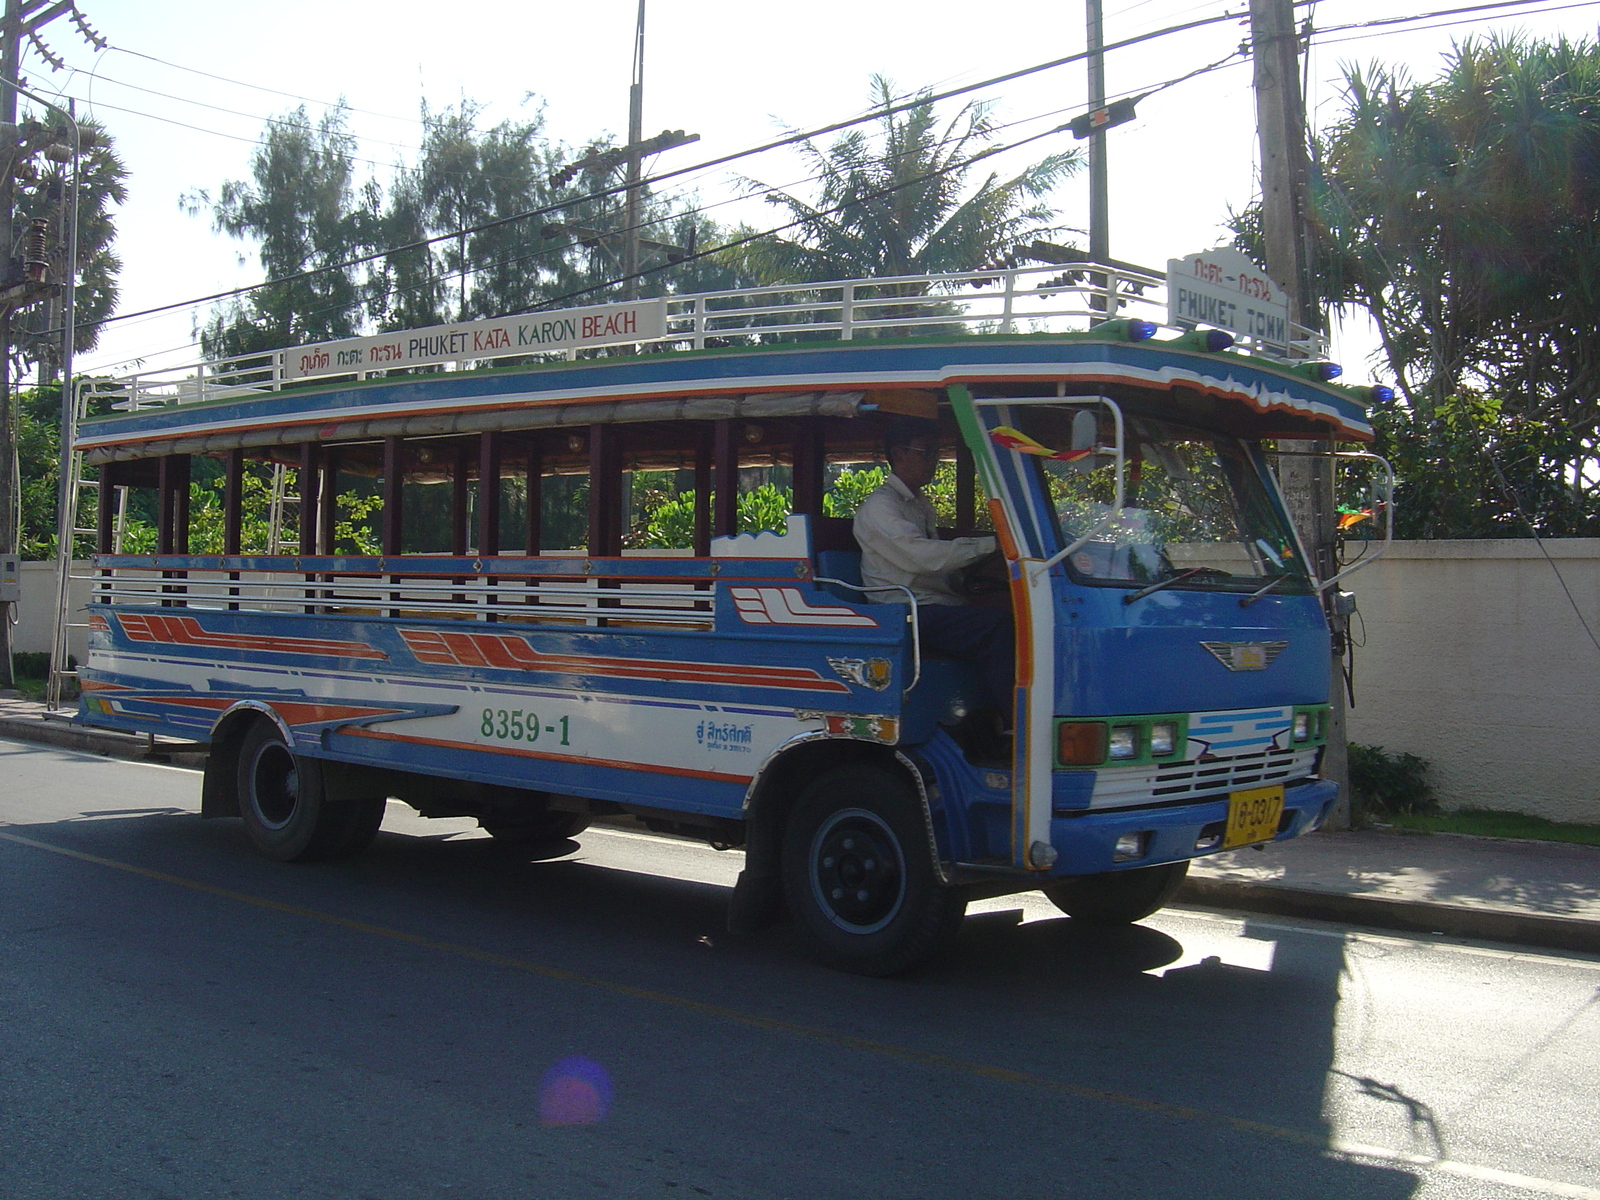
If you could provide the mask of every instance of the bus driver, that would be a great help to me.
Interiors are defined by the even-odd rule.
[[[1009,727],[1015,676],[1013,615],[1008,609],[972,606],[952,589],[949,574],[997,551],[994,536],[939,538],[933,506],[921,491],[933,478],[941,453],[937,424],[930,420],[895,416],[885,435],[885,454],[891,471],[885,482],[862,501],[854,517],[853,532],[862,552],[861,573],[864,586],[897,585],[908,588],[917,599],[921,644],[927,653],[979,663],[1005,726]],[[884,591],[867,594],[876,602],[900,602],[902,592]]]

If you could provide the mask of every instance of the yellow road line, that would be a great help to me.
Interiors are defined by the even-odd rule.
[[[1177,1119],[1200,1122],[1345,1156],[1374,1158],[1481,1179],[1576,1200],[1600,1200],[1600,1190],[1442,1160],[1430,1160],[1373,1147],[1342,1144],[1317,1134],[1177,1104],[1050,1079],[1030,1073],[763,1016],[670,993],[637,986],[357,920],[238,891],[1,831],[2,840],[194,891],[456,957],[716,1019],[738,1025],[953,1073]]]

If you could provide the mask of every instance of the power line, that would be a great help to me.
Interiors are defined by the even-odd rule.
[[[971,158],[948,164],[942,169],[901,183],[871,195],[886,194],[934,177],[938,174],[967,166],[984,158],[1003,153],[1069,128],[1061,125],[1006,145],[987,149]],[[540,257],[540,251],[495,259],[490,262],[428,276],[427,284],[444,284],[480,273],[485,273],[519,264]],[[724,251],[793,227],[802,221],[795,221],[746,237],[735,242],[721,244],[657,267],[638,272],[634,277],[640,278],[689,262],[713,256]],[[710,203],[673,211],[640,223],[638,228],[644,230],[704,214],[714,208],[750,200],[751,196],[741,195]],[[1076,110],[1075,106],[1017,119],[997,126],[1002,129],[1031,123]],[[375,296],[369,293],[368,299],[388,299],[398,294],[416,290],[426,284],[421,283],[402,288],[391,283]],[[313,317],[347,309],[349,304],[332,304],[300,312],[300,317]],[[600,290],[628,280],[630,276],[624,275],[567,296]],[[1152,91],[1157,91],[1210,69],[1216,69],[1214,65],[1158,86]],[[781,186],[787,188],[822,178],[818,172]],[[825,216],[850,206],[845,204],[813,215]],[[620,236],[628,231],[624,229],[609,231],[608,236]],[[778,187],[766,188],[769,194],[782,190]],[[180,346],[160,353],[169,353],[185,348]]]
[[[212,80],[308,103],[316,104],[324,108],[345,107],[352,112],[387,120],[410,124],[420,124],[420,117],[400,117],[347,105],[342,101],[335,103],[246,82],[236,78],[217,75],[206,71],[165,60],[149,54],[119,46],[111,46],[112,51],[152,62],[165,67],[201,76]]]
[[[1086,59],[1088,52],[1080,52],[941,92],[916,95],[907,100],[876,108],[862,115],[801,132],[794,132],[760,145],[654,175],[640,182],[646,186],[800,143],[927,104],[931,104]],[[360,256],[344,261],[247,286],[102,319],[97,326],[155,313],[196,306],[338,270],[343,270],[395,254],[454,239],[624,192],[628,185],[616,184],[581,196]],[[1106,44],[1105,52],[1121,49],[1160,37],[1222,22],[1241,20],[1244,14],[1225,12]]]
[[[1503,9],[1518,9],[1545,2],[1545,0],[1497,0],[1495,2],[1445,9],[1402,17],[1383,18],[1345,24],[1314,31],[1314,34],[1324,34],[1413,23],[1441,17]],[[1560,11],[1566,8],[1587,7],[1596,0],[1585,0],[1585,2],[1565,5],[1543,11]]]
[[[1539,8],[1525,8],[1518,15],[1538,15],[1578,8],[1593,7],[1599,0],[1579,0],[1579,2]],[[1405,32],[1419,32],[1465,24],[1475,24],[1497,19],[1486,15],[1456,20],[1440,21],[1436,24],[1423,26]],[[1388,36],[1399,31],[1391,29],[1378,29],[1374,32],[1358,33],[1348,37],[1329,39],[1325,44],[1335,45],[1382,36]],[[1324,32],[1331,32],[1394,24],[1395,20],[1382,20],[1337,27],[1326,31],[1314,31],[1313,38]],[[1433,15],[1447,15],[1448,9],[1446,14],[1435,14],[1403,19],[1408,23],[1431,19]],[[1524,0],[1528,3],[1535,3],[1539,0]]]
[[[735,249],[824,217],[836,214],[864,201],[890,194],[948,172],[1015,149],[1054,134],[1068,131],[1071,124],[1063,124],[1002,146],[988,148],[969,158],[875,191],[856,196],[831,208],[816,210],[792,221],[739,238],[630,275],[617,276],[543,301],[542,308],[527,311],[543,311],[552,306],[616,286],[633,278],[641,278]],[[1240,52],[1235,50],[1223,59],[1143,90],[1143,96],[1150,96],[1203,74],[1231,65]],[[472,268],[435,277],[440,283],[482,270],[512,265],[535,256],[523,255],[508,259],[498,260],[488,268]],[[702,212],[712,205],[644,223],[642,228]],[[1072,109],[1063,109],[1009,123],[1023,124]],[[304,315],[318,315],[333,310],[331,306]],[[384,298],[394,294],[393,289],[385,289]]]
[[[647,186],[797,144],[927,104],[933,104],[1084,60],[1088,51],[1053,59],[973,83],[911,97],[850,118],[802,132],[793,132],[760,145],[647,177],[641,184]],[[627,184],[617,184],[537,208],[396,246],[271,280],[177,302],[104,318],[92,327],[183,308],[189,308],[357,266],[393,255],[456,239],[614,195],[626,190]],[[1106,52],[1123,49],[1161,37],[1224,22],[1241,21],[1247,14],[1227,11],[1122,39],[1104,46]],[[1490,3],[1343,26],[1323,32],[1333,32],[1381,24],[1392,25],[1469,12],[1526,7],[1542,0],[1500,0]]]

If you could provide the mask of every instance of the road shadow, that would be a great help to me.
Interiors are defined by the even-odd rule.
[[[242,1012],[299,1011],[308,992],[331,999],[280,1037],[311,1061],[324,1053],[384,1064],[404,1023],[447,1044],[407,1044],[408,1061],[464,1103],[493,1107],[541,1068],[530,1044],[604,1045],[610,1061],[649,1067],[618,1075],[634,1095],[651,1097],[650,1136],[698,1145],[707,1167],[738,1161],[744,1195],[859,1196],[812,1141],[825,1114],[831,1128],[875,1133],[849,1151],[878,1171],[872,1195],[916,1199],[1009,1193],[1070,1175],[1072,1198],[1292,1196],[1400,1200],[1416,1190],[1414,1173],[1328,1155],[1323,1099],[1331,1077],[1344,943],[1275,926],[1248,927],[1246,935],[1274,943],[1266,969],[1191,958],[1181,938],[1145,925],[1099,931],[1063,918],[1019,922],[1011,912],[973,914],[946,959],[900,981],[833,974],[806,962],[786,929],[737,939],[724,932],[728,886],[602,863],[508,852],[491,841],[384,831],[370,852],[349,863],[280,865],[253,856],[237,824],[152,807],[86,810],[78,819],[7,828],[12,834],[137,867],[141,896],[161,884],[152,872],[194,882],[179,900],[238,924],[238,934],[192,944],[193,962],[171,967],[220,981],[226,1002]],[[33,861],[64,905],[84,861]],[[753,1165],[735,1133],[787,1161]],[[399,930],[404,939],[361,939],[355,926]],[[500,966],[418,943],[497,956]],[[301,920],[293,909],[333,915],[334,921]],[[116,918],[139,930],[136,906]],[[260,898],[253,907],[218,892]]]

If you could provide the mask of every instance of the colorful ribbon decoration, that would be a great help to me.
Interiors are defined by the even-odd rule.
[[[1067,462],[1075,461],[1091,455],[1095,452],[1092,447],[1080,450],[1064,451],[1054,451],[1018,430],[1008,426],[998,426],[990,432],[990,439],[1003,448],[1026,454]]]

